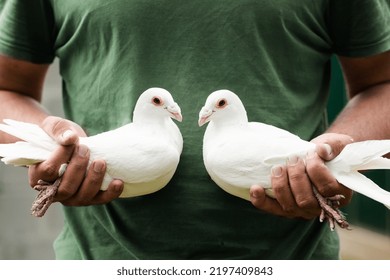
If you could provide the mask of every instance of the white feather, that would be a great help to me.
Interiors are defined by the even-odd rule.
[[[171,179],[178,165],[183,145],[183,139],[178,127],[171,118],[181,121],[180,107],[176,104],[168,91],[158,88],[151,88],[140,96],[134,109],[133,122],[113,130],[89,137],[80,137],[80,143],[86,145],[90,150],[90,163],[96,159],[102,159],[106,161],[107,169],[101,189],[106,190],[110,182],[114,179],[121,179],[125,184],[125,188],[120,197],[128,197],[137,196],[154,192],[164,187]],[[0,156],[5,164],[22,165],[31,165],[47,160],[58,144],[37,125],[11,120],[4,120],[5,124],[0,124],[0,130],[24,140],[16,143],[8,144],[0,144]],[[160,101],[159,105],[155,100],[156,96]]]
[[[199,126],[209,122],[204,135],[203,144],[203,157],[205,166],[209,174],[216,184],[226,191],[233,195],[249,200],[249,190],[252,185],[258,184],[268,189],[267,193],[272,195],[270,176],[271,168],[277,164],[285,164],[290,157],[295,155],[304,158],[309,151],[313,151],[316,147],[313,143],[305,141],[285,130],[258,122],[248,122],[244,106],[237,95],[227,90],[221,90],[213,93],[208,97],[204,106],[199,114]],[[386,191],[358,172],[359,170],[374,169],[390,169],[390,160],[382,157],[384,155],[390,152],[390,140],[373,140],[348,144],[334,160],[325,163],[339,182],[349,188],[381,203],[388,207],[390,206],[390,192]]]

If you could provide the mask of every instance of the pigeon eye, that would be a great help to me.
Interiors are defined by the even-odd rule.
[[[226,106],[227,105],[227,101],[224,99],[222,99],[217,102],[217,106],[218,108],[222,108]]]
[[[152,103],[157,106],[161,106],[163,104],[162,100],[158,97],[153,97],[152,99]]]

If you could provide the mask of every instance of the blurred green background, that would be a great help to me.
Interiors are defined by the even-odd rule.
[[[390,235],[390,211],[386,207],[379,203],[357,193],[355,193],[351,203],[342,210],[347,214],[348,221],[352,224],[357,225]],[[328,107],[328,118],[330,124],[334,119],[347,102],[347,98],[340,66],[337,59],[333,56],[332,61],[332,77]],[[386,190],[390,191],[390,170],[376,170],[372,171],[365,171],[364,174]],[[384,116],[385,119],[388,116]]]

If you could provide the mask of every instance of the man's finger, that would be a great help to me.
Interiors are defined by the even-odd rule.
[[[102,184],[106,169],[106,163],[102,160],[95,160],[91,165],[87,172],[87,173],[82,183],[75,194],[66,201],[63,201],[63,204],[69,206],[74,206],[87,205],[91,204],[91,201],[96,195],[99,191]]]
[[[55,201],[63,201],[75,195],[78,191],[79,187],[82,183],[85,177],[86,171],[88,166],[89,156],[89,151],[87,147],[83,145],[78,145],[76,149],[72,156],[65,172],[62,178],[61,184],[55,197]]]
[[[42,127],[48,135],[52,137],[58,144],[63,145],[70,145],[78,143],[79,136],[85,136],[85,132],[76,124],[68,120],[58,117],[52,116],[48,116],[42,123]]]
[[[330,133],[325,133],[311,140],[311,142],[317,144],[316,151],[319,156],[324,160],[329,161],[336,157],[343,150],[346,145],[355,142],[350,136],[342,134]]]
[[[308,211],[312,212],[314,208],[317,209],[316,214],[320,213],[317,201],[313,194],[312,189],[312,183],[309,178],[306,172],[306,167],[304,162],[301,158],[296,156],[289,157],[289,160],[287,166],[288,178],[290,187],[297,206],[302,209]]]
[[[277,200],[270,197],[266,195],[265,190],[261,186],[255,185],[251,187],[250,192],[250,200],[253,205],[258,209],[275,215],[282,216],[286,216],[286,212],[285,212],[277,201]]]
[[[122,192],[124,187],[124,183],[120,180],[117,179],[112,181],[106,191],[99,191],[95,197],[91,200],[91,204],[102,204],[107,203],[119,197]]]
[[[39,179],[48,182],[52,182],[56,180],[59,176],[59,170],[62,164],[68,163],[73,153],[75,147],[72,145],[68,146],[59,146],[51,155],[47,160],[41,163],[34,165],[30,166],[29,171],[29,180],[32,187],[36,185]]]

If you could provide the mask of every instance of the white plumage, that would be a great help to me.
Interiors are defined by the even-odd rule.
[[[213,181],[224,190],[233,195],[249,200],[249,190],[252,185],[258,184],[268,189],[267,194],[272,195],[270,176],[271,168],[277,164],[285,164],[289,157],[296,156],[304,158],[308,152],[315,149],[315,144],[303,140],[287,131],[273,126],[258,122],[249,122],[244,106],[238,96],[229,90],[220,90],[210,94],[199,114],[199,126],[209,122],[204,135],[203,144],[203,157],[205,166]],[[390,169],[390,160],[381,156],[390,152],[390,140],[373,140],[348,144],[335,159],[326,163],[331,172],[340,183],[351,189],[390,207],[390,192],[385,191],[357,170],[376,169]]]
[[[133,113],[133,122],[113,130],[89,137],[80,137],[80,143],[86,145],[90,150],[90,162],[96,159],[102,159],[106,161],[107,169],[101,189],[106,190],[110,182],[114,179],[121,179],[125,184],[121,197],[130,197],[142,195],[157,191],[164,187],[171,179],[178,165],[183,145],[183,139],[178,127],[171,118],[181,121],[182,117],[180,108],[168,91],[160,88],[150,88],[140,95]],[[0,130],[24,140],[16,143],[0,145],[0,156],[4,163],[18,166],[35,164],[47,160],[58,144],[37,125],[11,120],[4,120],[5,124],[0,124]]]

